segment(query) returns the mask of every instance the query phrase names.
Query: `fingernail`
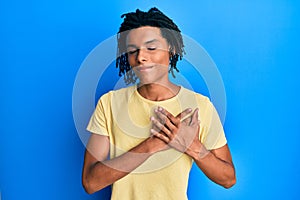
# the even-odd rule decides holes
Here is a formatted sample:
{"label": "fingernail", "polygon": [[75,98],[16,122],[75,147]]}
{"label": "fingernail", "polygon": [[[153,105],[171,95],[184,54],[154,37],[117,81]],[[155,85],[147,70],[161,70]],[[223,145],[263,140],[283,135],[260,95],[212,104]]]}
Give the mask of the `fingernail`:
{"label": "fingernail", "polygon": [[150,120],[153,121],[154,119],[153,115],[152,117],[151,115]]}
{"label": "fingernail", "polygon": [[191,112],[193,110],[190,108],[188,108],[188,111]]}
{"label": "fingernail", "polygon": [[162,107],[158,107],[158,110],[161,111],[163,110]]}

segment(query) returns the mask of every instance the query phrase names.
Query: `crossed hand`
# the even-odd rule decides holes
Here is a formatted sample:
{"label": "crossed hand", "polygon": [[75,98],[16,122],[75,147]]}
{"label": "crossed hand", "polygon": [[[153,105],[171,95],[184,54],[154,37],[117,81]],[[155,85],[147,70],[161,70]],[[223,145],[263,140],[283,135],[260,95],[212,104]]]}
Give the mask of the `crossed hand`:
{"label": "crossed hand", "polygon": [[152,135],[160,139],[165,142],[168,146],[177,150],[184,153],[191,146],[193,142],[199,142],[199,128],[198,113],[198,109],[195,109],[191,116],[188,115],[193,111],[190,108],[186,109],[175,117],[165,109],[158,107],[155,111],[157,117],[151,117],[151,121],[154,122],[150,131]]}

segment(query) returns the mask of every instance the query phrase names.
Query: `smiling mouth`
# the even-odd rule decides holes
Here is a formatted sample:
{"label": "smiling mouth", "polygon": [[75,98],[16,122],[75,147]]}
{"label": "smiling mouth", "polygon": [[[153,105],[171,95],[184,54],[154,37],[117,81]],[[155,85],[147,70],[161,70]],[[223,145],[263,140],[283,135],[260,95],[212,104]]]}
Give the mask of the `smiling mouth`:
{"label": "smiling mouth", "polygon": [[140,66],[136,67],[137,71],[147,71],[153,68],[153,66]]}

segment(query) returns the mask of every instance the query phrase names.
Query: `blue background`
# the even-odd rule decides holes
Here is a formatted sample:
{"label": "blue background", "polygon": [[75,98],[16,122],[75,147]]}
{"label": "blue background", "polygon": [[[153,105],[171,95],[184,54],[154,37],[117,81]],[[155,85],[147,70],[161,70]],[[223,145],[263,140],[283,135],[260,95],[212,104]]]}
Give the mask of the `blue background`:
{"label": "blue background", "polygon": [[[188,193],[190,199],[298,199],[300,174],[299,145],[300,134],[299,101],[299,52],[300,48],[299,33],[299,3],[295,1],[187,1],[168,0],[154,1],[147,0],[141,1],[57,1],[33,1],[1,0],[0,5],[0,124],[0,188],[2,200],[33,199],[106,199],[109,194],[109,189],[90,195],[86,194],[81,185],[81,170],[83,161],[84,147],[75,129],[72,113],[72,91],[76,74],[82,62],[89,52],[102,41],[116,33],[122,20],[119,15],[139,8],[146,10],[155,5],[174,20],[185,34],[193,38],[205,48],[218,67],[224,81],[227,98],[227,113],[224,125],[237,172],[237,184],[232,188],[227,190],[209,181],[196,166],[192,169]],[[107,82],[106,89],[113,87]]]}

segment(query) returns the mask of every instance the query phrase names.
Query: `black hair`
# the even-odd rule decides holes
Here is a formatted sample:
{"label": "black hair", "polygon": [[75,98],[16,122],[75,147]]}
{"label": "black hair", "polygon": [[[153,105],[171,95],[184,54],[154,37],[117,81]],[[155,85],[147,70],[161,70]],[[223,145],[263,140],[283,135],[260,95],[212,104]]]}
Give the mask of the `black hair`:
{"label": "black hair", "polygon": [[134,12],[127,13],[122,15],[121,18],[125,18],[119,29],[117,38],[118,46],[116,63],[116,67],[119,68],[119,76],[124,75],[124,79],[126,84],[135,83],[137,79],[128,61],[128,55],[126,51],[126,38],[130,30],[144,26],[148,26],[160,28],[161,34],[167,41],[170,46],[170,66],[169,73],[170,71],[175,78],[174,69],[178,72],[180,72],[176,66],[178,59],[182,59],[184,51],[184,46],[182,37],[181,32],[176,24],[168,17],[155,7],[146,12],[143,12],[138,9]]}

